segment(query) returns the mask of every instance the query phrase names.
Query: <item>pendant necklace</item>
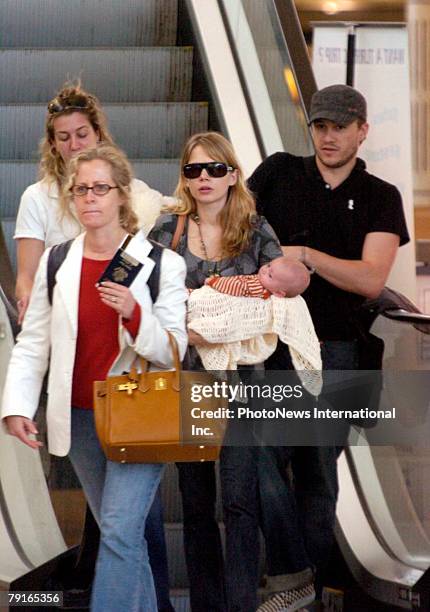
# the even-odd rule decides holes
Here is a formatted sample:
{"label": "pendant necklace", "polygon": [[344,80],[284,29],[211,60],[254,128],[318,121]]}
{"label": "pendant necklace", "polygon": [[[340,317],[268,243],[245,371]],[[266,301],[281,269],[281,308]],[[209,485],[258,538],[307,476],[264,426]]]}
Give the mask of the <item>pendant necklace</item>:
{"label": "pendant necklace", "polygon": [[211,261],[208,256],[207,248],[203,239],[200,221],[198,214],[193,214],[192,218],[196,224],[198,229],[201,248],[204,255],[205,261],[207,262],[208,270],[208,276],[211,277],[216,276],[220,276],[218,268],[218,261]]}

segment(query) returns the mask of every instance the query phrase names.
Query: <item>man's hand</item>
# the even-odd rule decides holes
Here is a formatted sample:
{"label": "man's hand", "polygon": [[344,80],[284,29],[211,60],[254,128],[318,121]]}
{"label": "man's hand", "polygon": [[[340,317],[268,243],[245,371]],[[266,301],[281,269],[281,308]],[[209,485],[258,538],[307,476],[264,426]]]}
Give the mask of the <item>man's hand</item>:
{"label": "man's hand", "polygon": [[281,248],[284,256],[291,260],[297,260],[304,263],[305,253],[305,246],[282,246]]}
{"label": "man's hand", "polygon": [[35,435],[39,433],[34,422],[30,419],[22,416],[13,415],[5,418],[4,420],[9,434],[18,438],[25,444],[31,448],[36,449],[44,445],[41,442],[30,438],[29,435],[33,434]]}
{"label": "man's hand", "polygon": [[288,257],[298,259],[309,268],[313,269],[319,276],[340,289],[360,295],[371,299],[377,297],[382,291],[398,250],[400,239],[398,235],[386,232],[371,232],[366,235],[360,260],[341,259],[307,246],[282,246],[283,253]]}

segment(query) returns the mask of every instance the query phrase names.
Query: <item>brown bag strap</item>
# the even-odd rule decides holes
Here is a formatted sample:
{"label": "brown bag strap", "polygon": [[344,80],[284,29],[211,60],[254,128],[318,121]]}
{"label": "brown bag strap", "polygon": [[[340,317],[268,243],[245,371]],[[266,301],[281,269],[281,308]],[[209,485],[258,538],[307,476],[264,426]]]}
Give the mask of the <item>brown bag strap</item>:
{"label": "brown bag strap", "polygon": [[[130,380],[139,381],[139,389],[142,393],[148,391],[150,387],[148,380],[149,361],[139,355],[139,359],[141,368],[141,374],[138,376],[136,369],[136,359],[130,371],[129,376]],[[168,330],[167,332],[173,357],[175,373],[174,381],[172,386],[175,391],[180,391],[180,378],[181,366],[178,348],[176,340],[173,335]]]}
{"label": "brown bag strap", "polygon": [[184,232],[186,220],[186,215],[178,215],[176,228],[174,233],[170,247],[172,250],[176,251],[179,241],[181,237]]}
{"label": "brown bag strap", "polygon": [[123,250],[125,250],[133,237],[133,236],[129,234],[125,239],[121,245],[120,248]]}

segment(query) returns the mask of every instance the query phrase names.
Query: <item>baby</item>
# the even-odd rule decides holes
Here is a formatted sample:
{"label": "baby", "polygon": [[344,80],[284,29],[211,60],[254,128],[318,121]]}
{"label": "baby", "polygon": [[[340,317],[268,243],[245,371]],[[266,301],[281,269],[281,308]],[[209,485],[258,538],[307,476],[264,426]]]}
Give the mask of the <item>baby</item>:
{"label": "baby", "polygon": [[278,339],[288,345],[293,362],[305,387],[314,395],[318,395],[321,387],[321,364],[320,347],[306,303],[300,295],[310,284],[310,272],[302,263],[280,257],[261,267],[257,274],[226,277],[210,277],[201,288],[190,292],[187,318],[188,328],[201,335],[207,342],[195,346],[205,369],[214,371],[235,370],[239,364],[250,365],[263,362],[276,348]]}
{"label": "baby", "polygon": [[306,266],[301,262],[294,260],[290,260],[285,257],[280,257],[259,268],[258,274],[248,275],[238,275],[226,277],[211,277],[207,279],[205,283],[217,291],[221,293],[237,297],[254,297],[267,299],[272,295],[279,297],[295,297],[303,293],[310,283],[310,273]]}

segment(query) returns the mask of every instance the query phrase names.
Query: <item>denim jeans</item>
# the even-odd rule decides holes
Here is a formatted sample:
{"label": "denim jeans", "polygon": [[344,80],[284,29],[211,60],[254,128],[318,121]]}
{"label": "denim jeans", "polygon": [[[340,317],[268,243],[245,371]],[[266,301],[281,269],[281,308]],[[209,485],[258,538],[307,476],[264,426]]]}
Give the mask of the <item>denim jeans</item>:
{"label": "denim jeans", "polygon": [[257,594],[259,547],[259,511],[257,481],[257,448],[235,447],[223,446],[220,457],[220,474],[224,519],[226,530],[226,555],[225,576],[221,541],[219,529],[215,514],[216,494],[215,463],[177,463],[184,516],[184,539],[192,612],[254,612],[257,606]]}
{"label": "denim jeans", "polygon": [[157,601],[144,533],[146,519],[161,479],[164,465],[160,464],[121,464],[106,460],[97,438],[92,411],[74,408],[72,414],[70,459],[83,488],[88,502],[101,530],[101,539],[92,594],[91,608],[92,612],[116,612],[121,609],[133,612],[157,612]]}
{"label": "denim jeans", "polygon": [[[333,541],[333,532],[338,491],[337,458],[342,449],[336,446],[306,447],[261,447],[258,465],[262,527],[266,542],[266,552],[268,568],[268,590],[284,590],[298,587],[309,582],[315,569],[319,577],[327,562]],[[356,369],[359,362],[356,342],[330,341],[322,344],[323,369]],[[292,369],[288,354],[277,353],[266,364],[267,369]]]}

